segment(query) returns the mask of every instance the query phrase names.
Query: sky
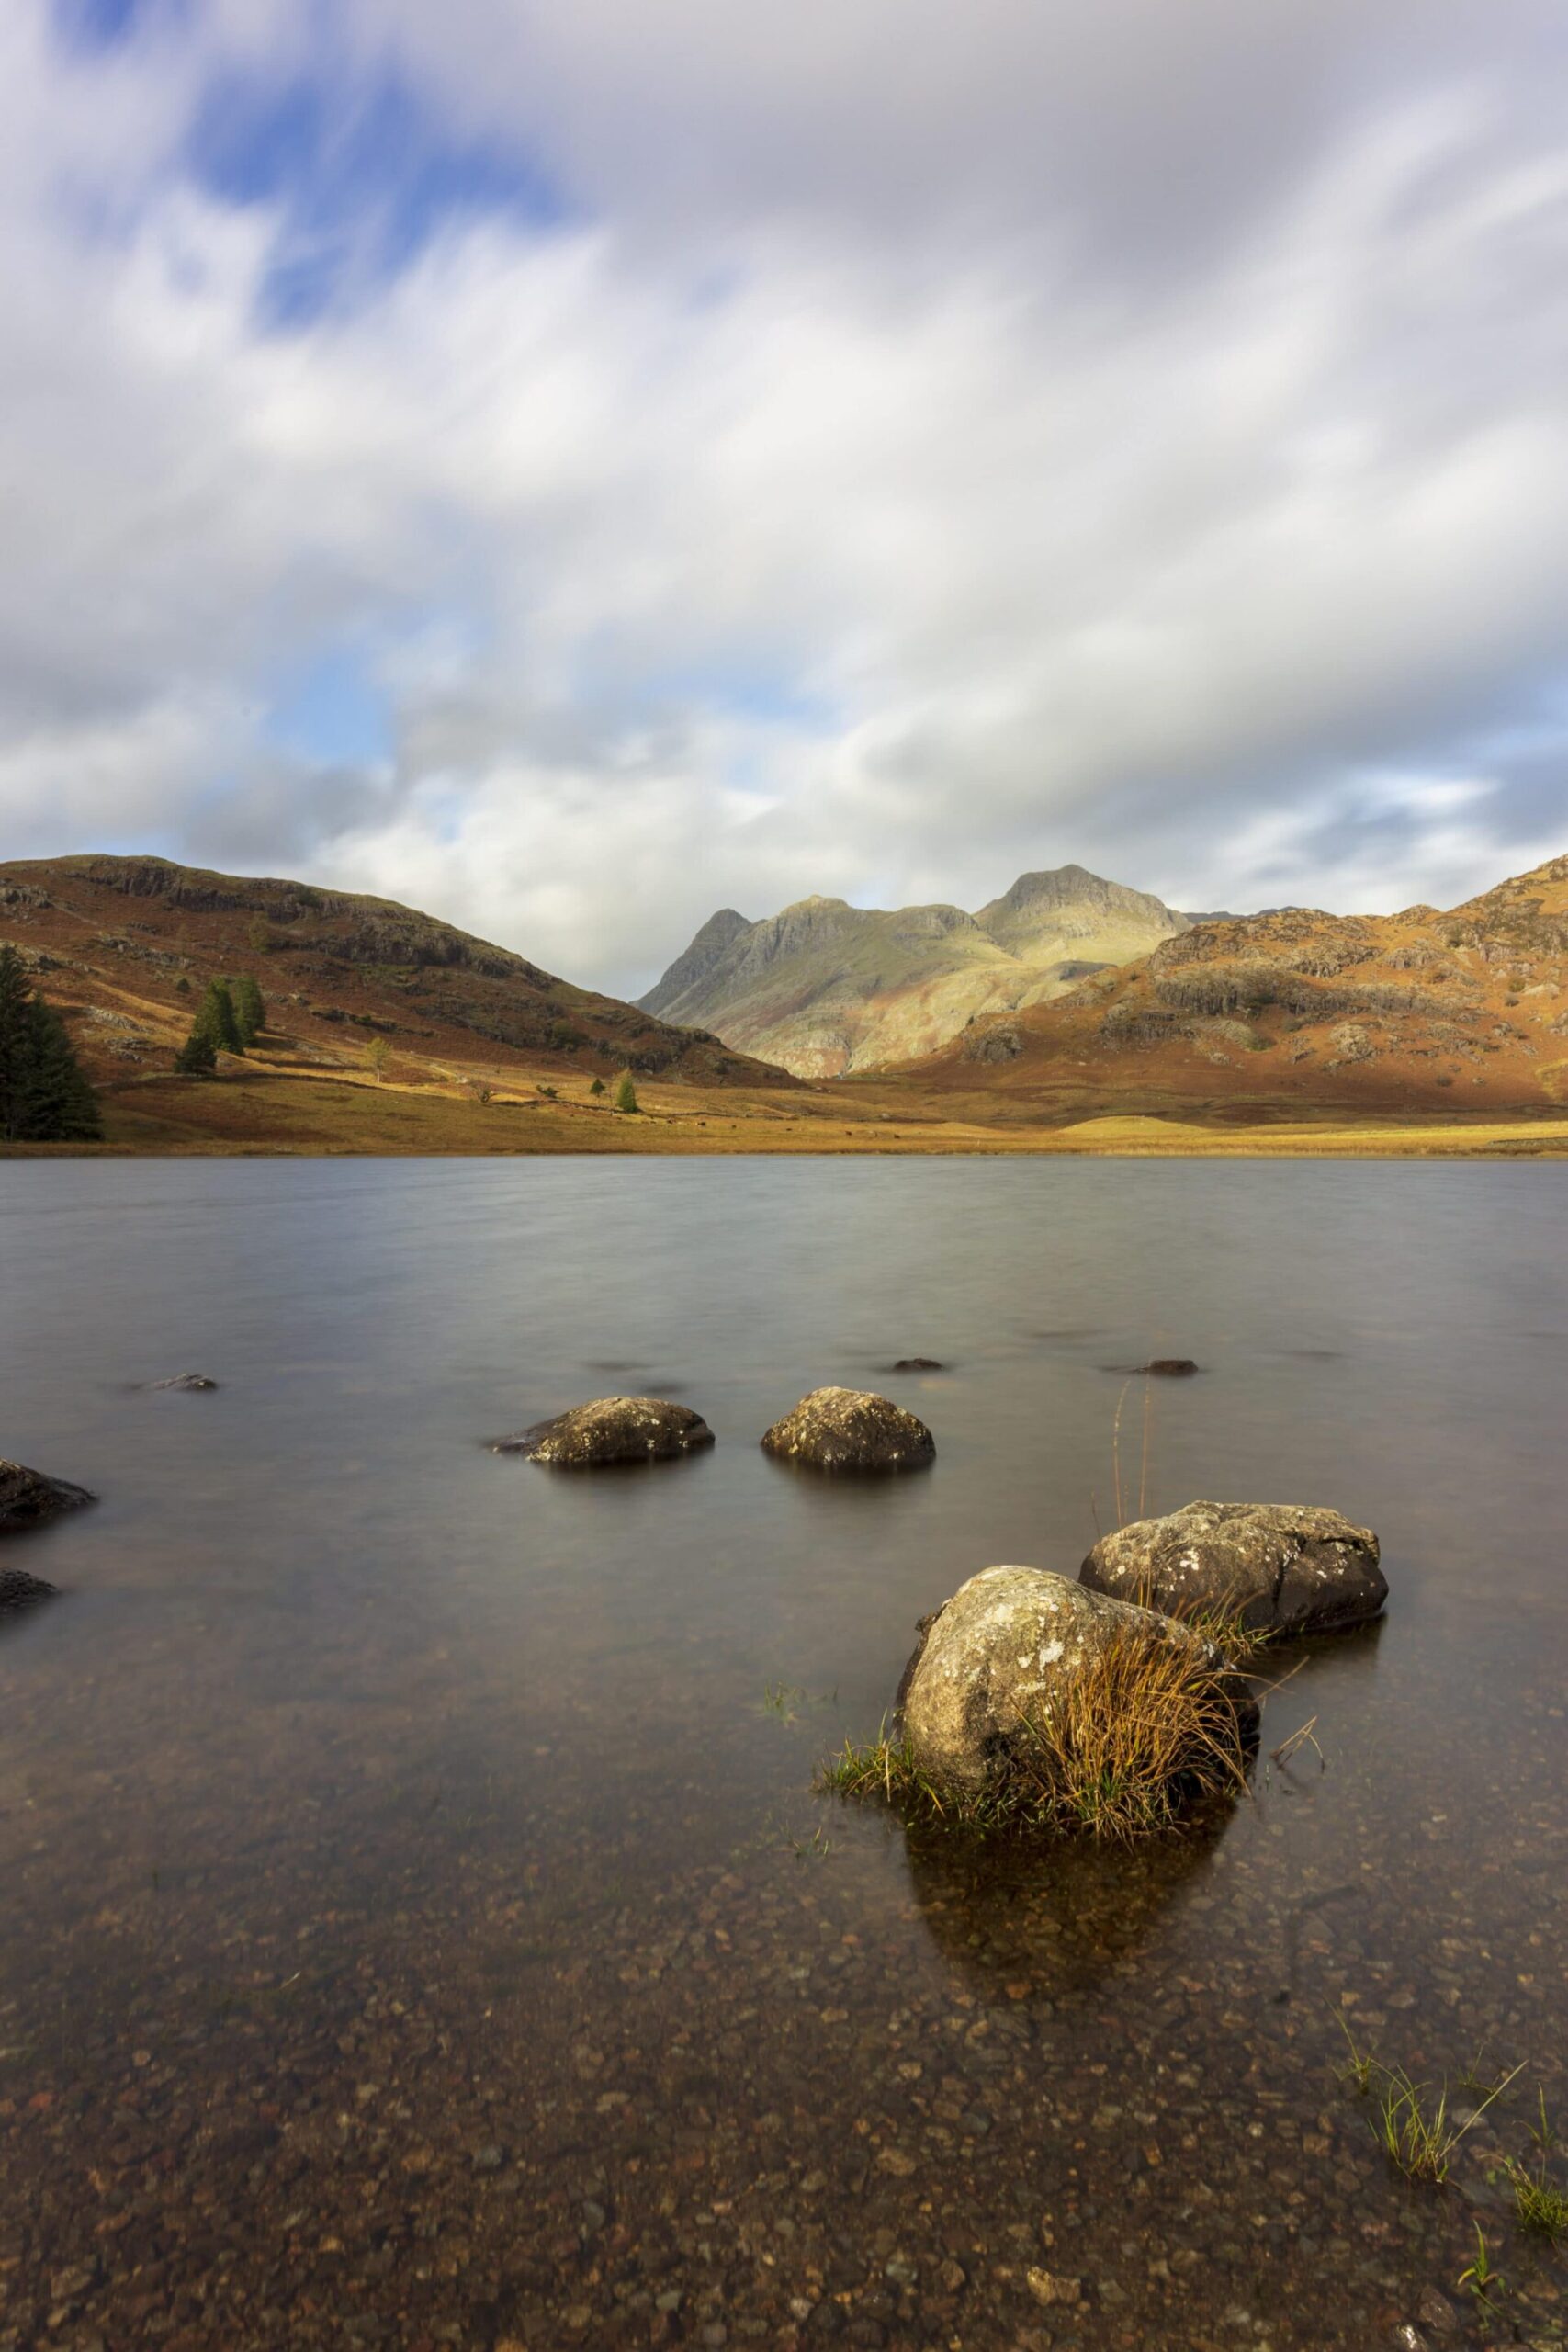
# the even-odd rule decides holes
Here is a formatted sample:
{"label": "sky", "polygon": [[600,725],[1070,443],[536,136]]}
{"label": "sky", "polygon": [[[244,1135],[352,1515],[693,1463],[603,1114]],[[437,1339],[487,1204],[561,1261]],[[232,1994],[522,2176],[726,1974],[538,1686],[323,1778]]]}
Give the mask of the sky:
{"label": "sky", "polygon": [[716,906],[760,917],[815,890],[864,903],[985,902],[1024,869],[1077,861],[1189,909],[1450,904],[1568,847],[1568,26],[1554,0],[5,0],[0,57],[0,855],[135,850],[400,898],[615,994],[643,989]]}

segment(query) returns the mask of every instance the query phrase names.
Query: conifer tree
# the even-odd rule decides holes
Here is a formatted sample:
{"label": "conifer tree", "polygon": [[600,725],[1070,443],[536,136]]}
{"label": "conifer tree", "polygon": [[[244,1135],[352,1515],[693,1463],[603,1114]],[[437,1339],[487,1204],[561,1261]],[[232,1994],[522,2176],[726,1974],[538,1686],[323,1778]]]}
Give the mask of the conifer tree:
{"label": "conifer tree", "polygon": [[617,1087],[615,1101],[615,1106],[618,1113],[631,1114],[638,1112],[639,1106],[631,1070],[626,1070],[622,1075]]}
{"label": "conifer tree", "polygon": [[216,1048],[238,1054],[243,1051],[243,1042],[234,1003],[227,983],[219,978],[209,982],[197,1016],[197,1026],[205,1030]]}
{"label": "conifer tree", "polygon": [[209,1032],[199,1016],[176,1057],[175,1069],[182,1073],[200,1075],[215,1069],[216,1050]]}
{"label": "conifer tree", "polygon": [[588,1090],[591,1096],[602,1096],[606,1091],[604,1080],[596,1075],[593,1079]]}
{"label": "conifer tree", "polygon": [[16,949],[0,947],[0,1136],[9,1140],[92,1140],[101,1136],[102,1128],[96,1096],[76,1058],[62,1021],[31,989]]}
{"label": "conifer tree", "polygon": [[232,984],[232,998],[242,1042],[248,1047],[261,1033],[265,1026],[265,1005],[259,985],[249,974],[239,977]]}

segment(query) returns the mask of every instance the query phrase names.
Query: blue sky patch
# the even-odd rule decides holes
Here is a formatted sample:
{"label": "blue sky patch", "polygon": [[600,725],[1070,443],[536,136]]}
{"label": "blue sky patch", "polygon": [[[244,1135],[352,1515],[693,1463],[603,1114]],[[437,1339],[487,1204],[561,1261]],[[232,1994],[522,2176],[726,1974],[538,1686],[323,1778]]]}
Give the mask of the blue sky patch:
{"label": "blue sky patch", "polygon": [[231,74],[209,89],[188,135],[184,161],[195,178],[213,195],[235,206],[268,204],[282,215],[282,233],[266,286],[265,309],[280,325],[305,322],[398,274],[435,235],[468,219],[500,216],[536,228],[557,226],[569,217],[565,200],[539,169],[500,148],[453,140],[405,81],[385,70],[367,85],[327,72],[281,85]]}
{"label": "blue sky patch", "polygon": [[393,750],[393,717],[389,698],[368,673],[361,656],[355,651],[340,650],[325,653],[296,674],[279,693],[265,715],[264,730],[268,740],[279,748],[317,765],[372,765],[390,759]]}

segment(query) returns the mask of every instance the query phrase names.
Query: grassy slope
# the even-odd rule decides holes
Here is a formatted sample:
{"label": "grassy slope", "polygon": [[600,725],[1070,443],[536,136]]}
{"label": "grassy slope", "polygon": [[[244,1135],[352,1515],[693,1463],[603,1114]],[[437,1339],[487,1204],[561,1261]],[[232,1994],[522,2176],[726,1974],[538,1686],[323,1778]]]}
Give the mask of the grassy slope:
{"label": "grassy slope", "polygon": [[[333,950],[334,933],[371,901],[334,901],[267,951],[252,951],[233,909],[170,907],[66,877],[45,908],[5,904],[6,877],[41,876],[40,866],[0,868],[0,933],[49,958],[39,983],[66,1012],[104,1095],[107,1153],[924,1152],[1262,1155],[1557,1153],[1568,1150],[1568,1044],[1523,1057],[1517,1044],[1552,1038],[1537,1008],[1558,1017],[1555,993],[1509,1005],[1525,964],[1556,972],[1553,926],[1568,915],[1568,860],[1443,917],[1418,914],[1371,927],[1373,950],[1353,971],[1412,978],[1389,955],[1432,943],[1465,979],[1454,998],[1476,1013],[1454,1034],[1480,1041],[1456,1069],[1483,1085],[1435,1089],[1434,1064],[1380,1045],[1374,1059],[1325,1073],[1317,1048],[1282,1086],[1278,1047],[1290,1036],[1275,1006],[1253,1024],[1279,1032],[1275,1048],[1213,1063],[1191,1037],[1163,1046],[1106,1048],[1098,1028],[1111,1002],[1153,1005],[1157,957],[1075,1005],[1021,1014],[1026,1050],[998,1066],[969,1063],[957,1048],[901,1071],[806,1086],[705,1046],[637,1081],[643,1113],[624,1118],[588,1092],[594,1075],[611,1080],[626,1037],[670,1038],[660,1025],[503,957],[502,974],[346,961]],[[182,968],[198,988],[209,970],[254,970],[269,996],[274,1024],[255,1053],[209,1080],[178,1079],[170,1067],[193,1001],[174,987]],[[465,1011],[489,1022],[516,999],[525,1030],[561,1005],[611,1039],[614,1052],[502,1043],[463,1025]],[[1278,935],[1259,924],[1224,927],[1177,974],[1235,961],[1234,932],[1250,958]],[[379,1033],[394,1047],[386,1084],[377,1086],[363,1060],[363,1039]],[[245,892],[288,891],[294,885],[244,885]],[[1490,1036],[1500,1023],[1519,1034],[1511,1043]],[[355,1012],[391,1027],[356,1029]],[[102,861],[54,861],[59,873]]]}

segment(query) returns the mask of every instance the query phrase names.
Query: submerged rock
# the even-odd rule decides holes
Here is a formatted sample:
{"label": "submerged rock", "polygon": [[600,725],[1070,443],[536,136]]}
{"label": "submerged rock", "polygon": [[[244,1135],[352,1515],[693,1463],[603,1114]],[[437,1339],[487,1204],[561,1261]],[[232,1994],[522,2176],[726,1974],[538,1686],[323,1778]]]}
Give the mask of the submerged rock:
{"label": "submerged rock", "polygon": [[220,1385],[215,1379],[199,1374],[188,1373],[151,1383],[152,1388],[159,1391],[206,1392],[218,1390]]}
{"label": "submerged rock", "polygon": [[54,1595],[58,1589],[54,1586],[24,1571],[4,1565],[0,1569],[0,1618]]}
{"label": "submerged rock", "polygon": [[906,1374],[919,1372],[940,1371],[946,1368],[942,1361],[925,1356],[917,1355],[897,1360],[892,1368],[895,1373]]}
{"label": "submerged rock", "polygon": [[1157,1358],[1134,1368],[1134,1374],[1173,1377],[1181,1377],[1196,1374],[1201,1368],[1194,1360],[1177,1358]]}
{"label": "submerged rock", "polygon": [[0,1532],[12,1533],[96,1500],[86,1489],[7,1460],[0,1459]]}
{"label": "submerged rock", "polygon": [[976,1573],[933,1615],[920,1622],[921,1640],[906,1668],[896,1704],[915,1766],[939,1791],[973,1799],[1027,1767],[1036,1725],[1113,1644],[1132,1642],[1152,1653],[1179,1645],[1210,1668],[1234,1707],[1240,1735],[1254,1736],[1258,1718],[1258,1705],[1215,1646],[1173,1619],[1097,1591],[1059,1574],[1021,1566],[997,1566]]}
{"label": "submerged rock", "polygon": [[714,1433],[700,1415],[687,1407],[651,1397],[616,1396],[588,1401],[514,1436],[493,1442],[492,1451],[525,1453],[541,1464],[562,1468],[579,1468],[674,1458],[714,1444]]}
{"label": "submerged rock", "polygon": [[935,1451],[932,1434],[922,1421],[880,1395],[829,1385],[812,1391],[766,1431],[760,1443],[773,1455],[821,1470],[867,1472],[904,1470],[930,1464]]}
{"label": "submerged rock", "polygon": [[1080,1577],[1086,1587],[1181,1618],[1210,1610],[1235,1612],[1248,1630],[1299,1634],[1339,1630],[1379,1616],[1388,1597],[1377,1536],[1327,1508],[1197,1501],[1166,1517],[1137,1521],[1100,1539],[1081,1566]]}

